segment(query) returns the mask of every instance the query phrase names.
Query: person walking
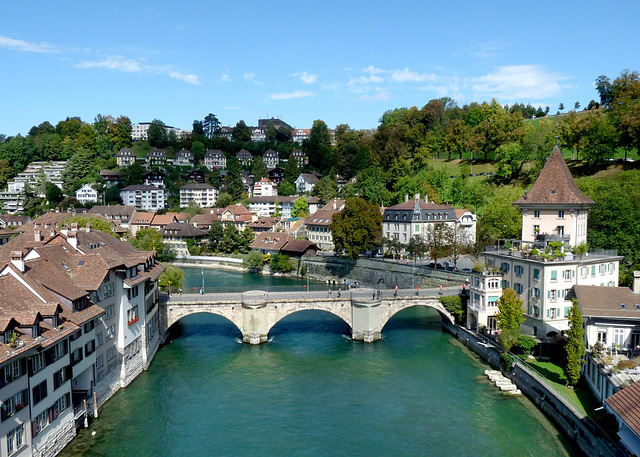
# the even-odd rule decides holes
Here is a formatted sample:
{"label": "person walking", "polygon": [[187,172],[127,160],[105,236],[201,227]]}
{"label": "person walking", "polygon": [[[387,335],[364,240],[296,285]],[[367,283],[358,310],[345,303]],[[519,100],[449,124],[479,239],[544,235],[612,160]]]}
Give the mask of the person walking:
{"label": "person walking", "polygon": [[397,297],[398,293],[398,287],[396,284],[394,292],[394,297]]}
{"label": "person walking", "polygon": [[329,287],[328,292],[328,298],[330,298],[331,294],[331,290]]}
{"label": "person walking", "polygon": [[179,295],[182,295],[183,294],[183,290],[181,286],[179,289]]}
{"label": "person walking", "polygon": [[380,298],[381,291],[379,289],[376,294],[377,295],[377,299],[381,299]]}
{"label": "person walking", "polygon": [[419,296],[419,285],[417,285],[416,288],[416,296]]}
{"label": "person walking", "polygon": [[341,296],[341,288],[339,288],[338,291],[338,298],[342,297]]}
{"label": "person walking", "polygon": [[441,284],[439,287],[439,295],[443,295],[443,287]]}

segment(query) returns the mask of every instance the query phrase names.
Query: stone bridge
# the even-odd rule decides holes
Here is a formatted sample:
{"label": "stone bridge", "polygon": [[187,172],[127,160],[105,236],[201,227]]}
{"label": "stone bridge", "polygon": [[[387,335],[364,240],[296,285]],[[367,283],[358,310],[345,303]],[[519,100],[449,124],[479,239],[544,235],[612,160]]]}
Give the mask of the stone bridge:
{"label": "stone bridge", "polygon": [[[229,320],[239,329],[243,336],[243,341],[252,344],[260,344],[267,341],[270,329],[282,319],[293,313],[308,310],[318,310],[328,312],[340,318],[350,326],[353,340],[370,342],[380,339],[382,329],[392,316],[404,309],[415,306],[426,306],[438,311],[443,319],[453,323],[454,319],[438,300],[438,290],[425,291],[419,296],[414,295],[412,291],[403,291],[394,296],[393,291],[386,291],[380,296],[373,296],[372,291],[357,290],[342,293],[340,297],[323,292],[283,292],[270,295],[263,291],[251,291],[240,294],[191,294],[174,296],[160,302],[160,333],[165,336],[172,325],[185,316],[200,313],[209,313],[221,316]],[[445,290],[446,295],[456,294],[457,290]]]}

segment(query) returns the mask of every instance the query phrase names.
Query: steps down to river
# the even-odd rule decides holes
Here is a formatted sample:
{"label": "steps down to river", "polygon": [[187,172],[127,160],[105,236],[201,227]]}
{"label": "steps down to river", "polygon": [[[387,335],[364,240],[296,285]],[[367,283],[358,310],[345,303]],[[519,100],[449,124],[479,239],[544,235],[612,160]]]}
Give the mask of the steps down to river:
{"label": "steps down to river", "polygon": [[521,395],[521,391],[517,387],[511,380],[503,376],[501,372],[496,370],[485,370],[485,375],[487,375],[490,381],[494,383],[503,393],[511,395]]}

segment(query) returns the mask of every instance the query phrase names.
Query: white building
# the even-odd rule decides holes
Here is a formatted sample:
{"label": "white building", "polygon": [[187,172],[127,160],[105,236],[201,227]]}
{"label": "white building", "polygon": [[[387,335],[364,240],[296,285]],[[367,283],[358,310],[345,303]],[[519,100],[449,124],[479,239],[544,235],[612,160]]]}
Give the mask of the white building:
{"label": "white building", "polygon": [[[148,131],[150,123],[146,122],[136,124],[132,124],[131,139],[134,141],[148,141]],[[167,134],[168,135],[172,133],[177,137],[179,137],[184,134],[190,134],[192,130],[183,130],[170,126],[165,126]]]}
{"label": "white building", "polygon": [[268,169],[277,167],[279,163],[279,156],[278,152],[275,151],[270,149],[270,150],[265,151],[263,155],[263,160],[266,168]]}
{"label": "white building", "polygon": [[255,197],[255,196],[250,199],[250,204],[249,208],[252,213],[265,217],[274,217],[278,211],[280,216],[287,218],[291,217],[294,202],[300,197],[296,196],[267,196]]}
{"label": "white building", "polygon": [[267,178],[265,177],[260,180],[259,182],[254,184],[253,189],[253,197],[277,196],[277,185]]}
{"label": "white building", "polygon": [[181,187],[179,191],[180,193],[180,207],[188,207],[191,202],[195,202],[199,206],[203,208],[209,207],[210,208],[215,206],[219,192],[214,186],[204,183],[190,183]]}
{"label": "white building", "polygon": [[302,144],[304,140],[308,139],[310,136],[311,130],[309,129],[294,129],[292,132],[292,138],[296,143],[301,144]]}
{"label": "white building", "polygon": [[132,185],[120,190],[120,196],[125,206],[134,206],[137,211],[144,211],[155,212],[165,207],[164,193],[164,189],[156,187],[152,185]]}
{"label": "white building", "polygon": [[310,194],[315,184],[319,181],[321,177],[314,173],[301,173],[294,183],[298,194]]}
{"label": "white building", "polygon": [[7,187],[4,191],[0,192],[0,201],[5,211],[10,213],[21,212],[23,209],[24,198],[27,187],[41,198],[45,197],[44,189],[45,183],[50,182],[54,184],[62,190],[63,186],[62,173],[66,166],[66,161],[53,161],[51,162],[33,162],[28,165],[26,169],[11,180],[7,181]]}
{"label": "white building", "polygon": [[81,188],[77,190],[75,194],[77,199],[80,203],[84,204],[88,202],[98,202],[98,192],[92,187],[88,184],[84,184]]}
{"label": "white building", "polygon": [[215,169],[226,169],[226,155],[220,150],[207,150],[204,157],[204,166],[211,171]]}
{"label": "white building", "polygon": [[136,160],[135,156],[133,153],[131,148],[121,148],[119,152],[116,155],[117,165],[122,168],[130,166],[134,164]]}

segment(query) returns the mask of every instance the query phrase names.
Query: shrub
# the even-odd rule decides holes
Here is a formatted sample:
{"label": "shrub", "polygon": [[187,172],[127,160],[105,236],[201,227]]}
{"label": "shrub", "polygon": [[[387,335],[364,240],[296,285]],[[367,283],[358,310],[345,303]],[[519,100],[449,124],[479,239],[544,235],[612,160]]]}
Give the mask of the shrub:
{"label": "shrub", "polygon": [[535,345],[537,344],[535,339],[529,335],[519,335],[516,342],[516,346],[521,350],[523,354],[529,354]]}
{"label": "shrub", "polygon": [[244,257],[243,262],[244,266],[250,269],[262,269],[264,262],[264,257],[260,252],[256,250],[252,250],[249,254]]}
{"label": "shrub", "polygon": [[440,302],[444,307],[454,318],[456,323],[461,324],[465,311],[462,304],[462,298],[456,294],[452,296],[444,296],[439,298]]}
{"label": "shrub", "polygon": [[278,254],[274,254],[276,255],[271,256],[270,263],[271,270],[275,272],[285,273],[293,271],[295,269],[294,265],[290,261],[288,255]]}
{"label": "shrub", "polygon": [[515,360],[513,356],[507,353],[502,353],[500,356],[500,361],[502,369],[507,372],[510,373],[515,362]]}
{"label": "shrub", "polygon": [[634,362],[635,361],[625,359],[618,361],[618,368],[622,370],[626,369],[630,369],[635,367],[636,366]]}

